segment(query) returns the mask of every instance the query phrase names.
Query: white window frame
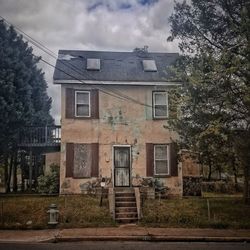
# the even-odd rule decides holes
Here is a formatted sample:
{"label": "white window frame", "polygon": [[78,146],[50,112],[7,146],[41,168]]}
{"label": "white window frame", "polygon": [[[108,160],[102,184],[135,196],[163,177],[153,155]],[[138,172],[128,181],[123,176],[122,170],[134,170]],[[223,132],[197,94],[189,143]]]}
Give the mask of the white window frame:
{"label": "white window frame", "polygon": [[[154,91],[153,94],[153,118],[168,118],[169,114],[169,110],[168,99],[168,92],[166,91]],[[166,105],[162,105],[162,106],[166,106],[167,110],[167,112],[166,116],[160,116],[156,115],[155,110],[156,110],[156,106],[159,106],[155,104],[155,95],[157,94],[164,94],[166,97]]]}
{"label": "white window frame", "polygon": [[[75,91],[75,117],[91,117],[91,108],[90,97],[90,93],[91,95],[90,91]],[[86,104],[84,103],[77,103],[77,94],[80,93],[87,93],[89,97],[88,104],[89,102],[89,114],[88,116],[84,115],[78,115],[77,112],[77,105]]]}
{"label": "white window frame", "polygon": [[[170,175],[170,148],[169,144],[155,144],[154,147],[154,175],[157,176],[163,176]],[[161,160],[167,161],[167,172],[165,173],[157,174],[156,171],[156,161],[158,161]],[[156,148],[159,146],[167,146],[167,157],[164,159],[156,159]]]}

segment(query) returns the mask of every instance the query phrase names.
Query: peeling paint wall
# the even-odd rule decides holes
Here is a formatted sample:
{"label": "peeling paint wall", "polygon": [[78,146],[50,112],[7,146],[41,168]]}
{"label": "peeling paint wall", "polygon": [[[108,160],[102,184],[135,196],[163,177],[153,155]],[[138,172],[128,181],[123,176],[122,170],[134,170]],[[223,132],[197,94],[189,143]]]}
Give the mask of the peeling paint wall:
{"label": "peeling paint wall", "polygon": [[[135,86],[111,86],[116,90],[136,100],[150,106],[143,106],[127,100],[122,100],[111,96],[99,91],[99,113],[100,119],[77,120],[75,119],[65,119],[65,90],[67,87],[81,89],[79,88],[90,90],[90,86],[68,85],[62,85],[62,103],[62,117],[61,146],[61,171],[60,176],[61,192],[72,193],[81,193],[80,186],[90,181],[96,182],[96,178],[75,179],[69,178],[65,178],[66,157],[65,148],[65,143],[99,143],[99,176],[111,178],[111,186],[113,182],[113,162],[112,149],[113,145],[130,145],[132,158],[131,180],[132,184],[135,177],[146,177],[146,151],[145,147],[146,143],[171,143],[172,139],[176,139],[177,134],[164,128],[163,125],[166,125],[167,120],[152,120],[152,91],[157,89],[162,90],[167,90],[167,87]],[[181,194],[182,190],[181,174],[177,177],[160,178],[164,185],[168,186],[174,194]],[[105,91],[109,92],[110,85]]]}

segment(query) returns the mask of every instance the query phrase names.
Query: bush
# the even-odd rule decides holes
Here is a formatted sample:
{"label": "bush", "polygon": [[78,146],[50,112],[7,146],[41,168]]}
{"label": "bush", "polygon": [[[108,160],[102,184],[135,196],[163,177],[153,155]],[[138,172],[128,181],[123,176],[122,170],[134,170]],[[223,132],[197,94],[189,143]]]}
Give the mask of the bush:
{"label": "bush", "polygon": [[242,192],[242,185],[239,185],[239,183],[237,189],[234,182],[217,181],[213,181],[211,182],[202,182],[202,191],[204,192],[208,192],[223,193],[232,194],[238,191],[239,193],[240,189]]}
{"label": "bush", "polygon": [[38,187],[37,189],[39,193],[52,194],[60,193],[59,192],[59,166],[54,164],[53,163],[50,167],[50,174],[46,175],[42,175],[37,178],[38,183]]}

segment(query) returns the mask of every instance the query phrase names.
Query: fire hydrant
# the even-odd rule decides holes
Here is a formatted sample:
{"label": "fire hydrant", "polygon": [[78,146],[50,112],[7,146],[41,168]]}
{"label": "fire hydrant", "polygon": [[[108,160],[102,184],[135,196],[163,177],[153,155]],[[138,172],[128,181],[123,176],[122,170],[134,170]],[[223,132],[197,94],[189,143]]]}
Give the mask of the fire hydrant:
{"label": "fire hydrant", "polygon": [[57,206],[56,204],[52,204],[49,206],[49,210],[47,212],[49,215],[49,219],[48,224],[51,225],[57,225],[58,223],[59,213],[59,209],[58,211]]}

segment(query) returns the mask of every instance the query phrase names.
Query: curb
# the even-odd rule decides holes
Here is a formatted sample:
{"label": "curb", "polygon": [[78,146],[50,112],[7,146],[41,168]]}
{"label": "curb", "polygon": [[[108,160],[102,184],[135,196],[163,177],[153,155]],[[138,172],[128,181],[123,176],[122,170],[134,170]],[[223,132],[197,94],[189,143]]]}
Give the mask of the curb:
{"label": "curb", "polygon": [[44,243],[70,242],[91,241],[133,241],[164,242],[250,242],[250,237],[209,237],[203,236],[205,237],[185,236],[187,237],[179,236],[156,236],[142,235],[140,236],[92,236],[70,237],[61,237],[48,239],[39,241],[39,242]]}

